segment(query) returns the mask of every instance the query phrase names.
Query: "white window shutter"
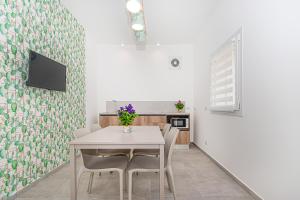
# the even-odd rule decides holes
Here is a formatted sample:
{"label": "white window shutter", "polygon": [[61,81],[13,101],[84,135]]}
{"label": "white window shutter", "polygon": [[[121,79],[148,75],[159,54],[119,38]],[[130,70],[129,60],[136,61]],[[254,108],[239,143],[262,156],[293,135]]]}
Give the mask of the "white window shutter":
{"label": "white window shutter", "polygon": [[211,63],[211,84],[210,107],[211,111],[225,111],[232,112],[236,111],[240,109],[240,101],[238,87],[239,82],[238,73],[240,65],[240,51],[241,33],[238,33],[229,40],[212,56]]}

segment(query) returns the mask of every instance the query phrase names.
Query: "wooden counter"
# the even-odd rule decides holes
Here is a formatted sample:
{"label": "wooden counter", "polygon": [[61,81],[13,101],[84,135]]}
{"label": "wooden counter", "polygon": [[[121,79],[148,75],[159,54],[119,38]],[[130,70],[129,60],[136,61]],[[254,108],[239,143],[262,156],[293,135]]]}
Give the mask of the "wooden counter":
{"label": "wooden counter", "polygon": [[[151,114],[148,113],[144,114],[139,114],[139,115],[135,120],[133,124],[135,126],[158,126],[162,129],[167,122],[167,119],[171,116],[179,116],[177,115],[187,116],[189,119],[189,114],[187,113],[179,113],[171,114],[173,113],[167,114],[162,113],[156,114]],[[99,115],[99,123],[102,128],[104,128],[110,126],[118,126],[119,124],[118,116],[116,114],[112,113],[104,113]],[[180,131],[176,141],[176,144],[181,145],[188,145],[190,142],[190,130],[188,129],[182,129]]]}

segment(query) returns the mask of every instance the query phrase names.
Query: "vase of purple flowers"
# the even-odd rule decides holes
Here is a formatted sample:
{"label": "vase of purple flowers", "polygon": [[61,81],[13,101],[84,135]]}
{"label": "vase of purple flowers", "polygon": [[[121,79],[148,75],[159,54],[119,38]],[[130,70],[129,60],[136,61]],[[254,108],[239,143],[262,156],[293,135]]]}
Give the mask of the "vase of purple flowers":
{"label": "vase of purple flowers", "polygon": [[120,123],[123,127],[123,132],[126,133],[131,133],[132,131],[131,125],[133,124],[135,118],[138,116],[135,111],[132,105],[130,104],[127,105],[123,107],[120,107],[120,110],[118,110],[118,116]]}

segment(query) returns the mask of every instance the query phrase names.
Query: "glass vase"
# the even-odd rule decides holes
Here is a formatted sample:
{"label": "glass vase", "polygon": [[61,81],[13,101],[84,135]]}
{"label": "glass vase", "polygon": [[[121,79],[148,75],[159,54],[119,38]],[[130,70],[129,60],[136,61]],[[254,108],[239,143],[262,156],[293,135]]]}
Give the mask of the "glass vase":
{"label": "glass vase", "polygon": [[130,126],[123,126],[123,133],[131,133],[132,131],[132,127]]}

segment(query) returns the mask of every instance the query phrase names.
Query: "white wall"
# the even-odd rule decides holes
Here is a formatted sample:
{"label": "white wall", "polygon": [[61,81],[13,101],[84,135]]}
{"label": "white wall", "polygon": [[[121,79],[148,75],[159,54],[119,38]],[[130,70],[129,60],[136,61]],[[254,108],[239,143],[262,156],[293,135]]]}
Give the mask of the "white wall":
{"label": "white wall", "polygon": [[97,74],[95,73],[97,65],[96,54],[95,50],[94,52],[95,46],[94,41],[95,41],[88,31],[86,33],[86,119],[87,127],[91,127],[91,124],[95,123],[98,121],[97,102],[98,102],[97,95],[95,95],[95,91],[97,91],[97,83],[96,85],[97,79]]}
{"label": "white wall", "polygon": [[[196,52],[195,85],[194,89],[195,97],[195,141],[198,145],[262,197],[267,200],[300,200],[299,182],[300,178],[300,128],[299,123],[300,103],[300,93],[298,88],[300,84],[300,22],[299,1],[287,0],[253,0],[249,1],[233,0],[220,1],[219,5],[211,15],[206,26],[202,30],[197,43]],[[209,57],[211,53],[243,25],[244,38],[243,61],[243,117],[237,117],[211,113],[204,108],[209,105]]]}
{"label": "white wall", "polygon": [[[186,111],[191,112],[193,105],[193,83],[194,59],[194,49],[192,45],[162,45],[158,47],[154,45],[147,45],[145,50],[136,50],[136,45],[126,45],[124,48],[119,45],[99,45],[97,49],[98,64],[97,66],[99,79],[97,87],[98,95],[98,111],[101,112],[105,111],[105,101],[117,100],[130,101],[169,101],[181,99],[187,102]],[[182,68],[179,70],[170,69],[170,57],[178,57],[182,58]]]}
{"label": "white wall", "polygon": [[[136,51],[135,45],[128,45],[124,48],[120,47],[121,42],[130,43],[132,37],[132,33],[128,25],[127,15],[125,7],[125,2],[106,0],[105,1],[91,0],[88,3],[81,0],[61,0],[65,5],[80,22],[85,27],[86,35],[86,87],[87,91],[86,96],[87,126],[96,122],[98,117],[99,112],[105,111],[105,100],[133,100],[164,101],[182,99],[187,101],[187,111],[192,113],[193,101],[193,80],[194,58],[194,50],[192,45],[163,45],[158,48],[147,41],[147,46],[145,51]],[[153,25],[150,32],[153,34],[148,38],[152,41],[158,41],[168,43],[172,41],[181,42],[175,35],[170,35],[170,29],[163,29]],[[183,68],[179,71],[175,71],[169,70],[169,56],[180,56],[183,60]],[[199,1],[202,6],[201,11],[194,12],[195,16],[204,16],[210,10],[215,1],[209,0]],[[163,36],[169,35],[167,42],[164,37],[155,37],[153,31],[164,32]],[[126,76],[130,77],[125,85],[121,79],[121,73]],[[183,29],[179,28],[177,31],[182,39]],[[155,5],[151,5],[152,0],[147,6],[150,9],[155,9]],[[149,16],[149,23],[157,18]],[[157,15],[150,11],[150,15]],[[192,5],[198,2],[194,0]],[[192,38],[186,38],[188,41]]]}

